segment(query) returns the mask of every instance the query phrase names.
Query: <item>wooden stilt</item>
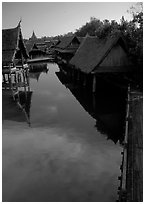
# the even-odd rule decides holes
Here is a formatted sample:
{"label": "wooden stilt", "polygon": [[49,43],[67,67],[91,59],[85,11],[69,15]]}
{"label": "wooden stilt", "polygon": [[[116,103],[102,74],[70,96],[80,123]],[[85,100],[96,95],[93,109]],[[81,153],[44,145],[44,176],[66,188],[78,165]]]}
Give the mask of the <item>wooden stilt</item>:
{"label": "wooden stilt", "polygon": [[5,73],[4,75],[3,73],[3,82],[6,83]]}
{"label": "wooden stilt", "polygon": [[92,99],[93,111],[95,114],[96,110],[96,95],[94,94],[92,94]]}
{"label": "wooden stilt", "polygon": [[86,74],[83,74],[83,86],[86,86],[86,80],[87,82],[86,78]]}
{"label": "wooden stilt", "polygon": [[96,91],[96,76],[94,74],[93,79],[93,89],[92,90],[94,94]]}
{"label": "wooden stilt", "polygon": [[77,74],[77,81],[79,81],[80,77],[80,73],[78,69]]}
{"label": "wooden stilt", "polygon": [[22,66],[22,73],[24,86],[25,97],[27,98],[26,87],[25,73],[25,70],[23,64],[23,56],[21,52],[21,56]]}

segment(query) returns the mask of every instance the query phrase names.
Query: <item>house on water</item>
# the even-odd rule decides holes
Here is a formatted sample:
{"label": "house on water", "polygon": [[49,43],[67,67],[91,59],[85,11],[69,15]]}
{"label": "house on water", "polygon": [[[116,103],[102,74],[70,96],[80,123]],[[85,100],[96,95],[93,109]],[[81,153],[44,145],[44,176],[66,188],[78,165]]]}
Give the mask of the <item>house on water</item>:
{"label": "house on water", "polygon": [[80,44],[80,43],[79,39],[75,36],[71,36],[67,37],[64,37],[61,39],[59,45],[58,43],[55,49],[58,63],[61,62],[65,64],[69,64],[68,63],[70,60],[74,55]]}
{"label": "house on water", "polygon": [[[19,23],[17,27],[9,29],[3,29],[2,32],[2,76],[3,74],[2,84],[3,92],[2,90],[3,106],[3,119],[16,118],[15,116],[20,113],[19,121],[21,117],[21,115],[23,119],[25,118],[29,123],[30,107],[31,101],[32,91],[30,91],[29,82],[29,76],[28,78],[29,72],[28,67],[23,63],[27,62],[27,60],[29,57],[27,53],[26,47],[25,47],[21,30],[20,23]],[[17,107],[12,103],[9,100],[12,95],[14,97],[13,98],[24,112],[25,113],[25,117],[23,117]]]}
{"label": "house on water", "polygon": [[[18,68],[22,68],[24,71],[24,64],[28,58],[29,57],[25,46],[24,43],[21,30],[20,23],[19,23],[17,27],[9,29],[3,29],[2,32],[2,68],[3,80],[3,84],[9,83],[10,85],[11,79],[12,74],[16,74],[16,69]],[[6,78],[7,76],[7,80]]]}
{"label": "house on water", "polygon": [[36,37],[36,35],[34,31],[33,31],[32,35],[26,43],[26,47],[28,52],[31,59],[43,57],[46,55],[47,47],[47,46],[44,40]]}
{"label": "house on water", "polygon": [[96,83],[97,77],[102,77],[106,79],[113,77],[113,79],[119,80],[120,76],[125,77],[127,77],[130,72],[131,74],[133,67],[133,65],[128,56],[127,47],[125,42],[122,36],[119,33],[119,35],[106,38],[107,39],[100,39],[96,37],[92,37],[87,35],[83,40],[81,44],[77,50],[73,58],[69,62],[78,78],[82,76],[84,85],[88,82],[87,81],[88,76],[90,76],[92,83],[92,91],[95,92],[96,90]]}
{"label": "house on water", "polygon": [[41,42],[37,43],[36,41],[33,45],[33,46],[29,52],[29,55],[31,59],[45,57],[46,55],[47,47],[45,43],[43,42],[39,43]]}
{"label": "house on water", "polygon": [[47,49],[46,53],[50,56],[55,57],[55,50],[56,46],[60,43],[60,39],[58,38],[59,39],[54,39],[47,41],[45,41],[46,47],[47,45]]}

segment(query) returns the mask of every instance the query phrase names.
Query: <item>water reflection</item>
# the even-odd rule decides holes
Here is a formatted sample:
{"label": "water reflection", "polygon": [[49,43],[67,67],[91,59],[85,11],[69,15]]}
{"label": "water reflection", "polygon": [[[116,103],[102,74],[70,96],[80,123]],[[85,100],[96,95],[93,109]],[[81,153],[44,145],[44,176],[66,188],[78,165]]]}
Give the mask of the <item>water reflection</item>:
{"label": "water reflection", "polygon": [[[19,92],[15,94],[15,102],[13,99],[11,90],[3,90],[2,93],[2,119],[3,121],[8,120],[20,122],[28,122],[26,123],[30,124],[30,112],[32,96],[33,91],[19,91]],[[17,102],[18,106],[16,104]]]}
{"label": "water reflection", "polygon": [[100,133],[108,135],[107,136],[107,138],[113,140],[115,144],[119,139],[120,143],[123,141],[124,124],[125,114],[125,109],[126,105],[125,99],[123,95],[119,93],[117,94],[116,90],[112,90],[111,87],[109,93],[108,91],[109,87],[107,87],[107,91],[105,93],[103,88],[103,90],[102,91],[102,87],[99,83],[98,86],[97,93],[93,94],[89,91],[88,91],[84,88],[73,83],[72,82],[64,72],[60,71],[55,73],[59,79],[62,83],[64,85],[68,88],[75,97],[86,111],[96,120],[96,122],[95,126]]}
{"label": "water reflection", "polygon": [[46,73],[47,74],[49,70],[47,69],[48,70],[38,71],[32,72],[32,70],[29,74],[29,77],[32,79],[36,79],[38,83],[38,79],[39,80],[41,74],[44,73]]}
{"label": "water reflection", "polygon": [[[105,94],[98,93],[95,97],[91,93],[86,91],[74,84],[60,72],[57,64],[49,64],[49,71],[47,75],[45,71],[40,72],[30,73],[30,84],[33,94],[29,99],[31,102],[27,108],[31,122],[31,128],[24,123],[10,121],[5,121],[3,128],[3,201],[36,202],[80,202],[115,201],[117,197],[117,188],[119,184],[117,178],[120,173],[119,166],[121,162],[121,146],[117,143],[115,146],[114,143],[119,139],[115,132],[113,137],[113,130],[112,126],[117,129],[120,125],[118,117],[119,112],[123,106],[119,105],[120,97],[114,96],[114,101]],[[25,98],[20,101],[23,105],[25,102]],[[20,114],[14,114],[20,120]],[[107,141],[104,135],[112,139]],[[94,128],[95,124],[97,128]]]}
{"label": "water reflection", "polygon": [[48,64],[46,63],[32,63],[34,64],[29,64],[29,68],[30,72],[46,72],[47,73],[49,69],[48,68]]}

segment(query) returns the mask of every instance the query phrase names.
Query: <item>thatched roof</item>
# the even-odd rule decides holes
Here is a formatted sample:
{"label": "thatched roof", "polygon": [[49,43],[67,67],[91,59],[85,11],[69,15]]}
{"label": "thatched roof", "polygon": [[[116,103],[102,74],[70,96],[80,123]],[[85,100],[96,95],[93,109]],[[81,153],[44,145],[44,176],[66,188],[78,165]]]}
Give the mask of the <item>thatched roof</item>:
{"label": "thatched roof", "polygon": [[[110,52],[114,46],[118,43],[123,49],[126,53],[126,47],[125,43],[123,39],[119,34],[118,36],[105,39],[100,39],[96,37],[86,36],[82,42],[80,46],[75,54],[75,56],[70,60],[70,64],[81,70],[82,72],[89,73],[94,72],[92,71],[99,72],[111,72],[116,71],[112,65],[112,70],[109,68],[100,66],[102,62],[103,62]],[[127,59],[123,66],[127,66],[129,65],[129,61]],[[116,70],[122,72],[126,71],[121,69]]]}
{"label": "thatched roof", "polygon": [[28,52],[29,53],[33,47],[34,46],[34,42],[32,41],[27,41],[26,44],[26,48]]}
{"label": "thatched roof", "polygon": [[38,47],[40,43],[40,45],[45,44],[45,41],[42,39],[36,38],[38,39],[32,40],[31,39],[26,42],[26,47],[28,52],[30,52],[33,48],[35,44],[37,45],[38,43]]}
{"label": "thatched roof", "polygon": [[2,62],[5,63],[12,63],[14,60],[17,53],[18,56],[18,53],[19,49],[22,53],[24,57],[24,58],[28,58],[28,56],[23,40],[21,31],[20,24],[15,28],[9,29],[3,29],[2,32]]}
{"label": "thatched roof", "polygon": [[86,37],[78,37],[77,35],[77,37],[80,42],[81,43],[84,39]]}
{"label": "thatched roof", "polygon": [[77,38],[76,36],[71,36],[67,37],[63,37],[60,42],[57,46],[57,48],[65,49],[66,48],[74,41],[76,41],[79,45],[80,43],[80,42]]}
{"label": "thatched roof", "polygon": [[70,54],[68,53],[73,54],[76,52],[77,48],[70,48],[64,49],[56,48],[55,50],[61,53],[67,53]]}

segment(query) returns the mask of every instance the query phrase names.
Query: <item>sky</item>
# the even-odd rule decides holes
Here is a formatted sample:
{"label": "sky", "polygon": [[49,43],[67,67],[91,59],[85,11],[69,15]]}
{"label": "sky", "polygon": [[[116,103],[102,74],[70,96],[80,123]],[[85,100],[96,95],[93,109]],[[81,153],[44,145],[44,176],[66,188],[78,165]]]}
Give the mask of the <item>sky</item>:
{"label": "sky", "polygon": [[119,21],[123,15],[127,20],[131,20],[131,15],[126,12],[135,2],[2,2],[2,27],[3,29],[16,27],[20,19],[23,19],[21,24],[23,36],[25,38],[30,38],[32,34],[33,29],[37,37],[48,36],[54,36],[62,34],[65,34],[69,32],[73,32],[77,29],[89,22],[91,16],[102,20],[106,19]]}

